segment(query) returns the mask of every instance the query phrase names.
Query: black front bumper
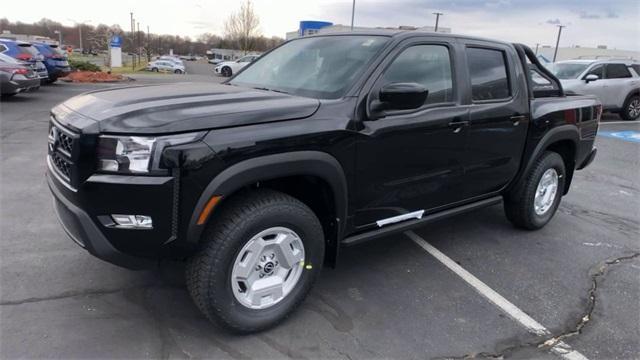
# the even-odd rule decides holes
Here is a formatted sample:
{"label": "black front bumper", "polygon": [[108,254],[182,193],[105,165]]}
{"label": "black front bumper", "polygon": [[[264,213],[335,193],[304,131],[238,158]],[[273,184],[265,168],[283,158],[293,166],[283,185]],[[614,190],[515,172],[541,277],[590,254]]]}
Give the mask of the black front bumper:
{"label": "black front bumper", "polygon": [[66,198],[53,182],[58,180],[52,179],[51,175],[47,173],[47,182],[54,198],[54,208],[59,221],[65,231],[72,240],[96,257],[119,266],[134,270],[139,270],[153,267],[156,262],[150,259],[133,256],[124,253],[116,249],[107,239],[98,227],[87,213]]}

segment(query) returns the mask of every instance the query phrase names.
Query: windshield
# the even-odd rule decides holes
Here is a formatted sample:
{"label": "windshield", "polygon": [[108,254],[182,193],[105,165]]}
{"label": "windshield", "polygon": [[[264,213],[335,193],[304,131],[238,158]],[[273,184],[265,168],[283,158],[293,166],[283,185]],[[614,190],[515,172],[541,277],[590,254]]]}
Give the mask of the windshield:
{"label": "windshield", "polygon": [[349,88],[379,51],[388,41],[389,37],[379,36],[350,36],[341,36],[311,37],[291,41],[256,60],[242,72],[237,75],[229,84],[290,93],[297,95],[315,98],[332,99],[342,97]]}
{"label": "windshield", "polygon": [[565,80],[568,79],[575,79],[591,64],[575,63],[554,63],[549,66],[549,69],[557,78]]}

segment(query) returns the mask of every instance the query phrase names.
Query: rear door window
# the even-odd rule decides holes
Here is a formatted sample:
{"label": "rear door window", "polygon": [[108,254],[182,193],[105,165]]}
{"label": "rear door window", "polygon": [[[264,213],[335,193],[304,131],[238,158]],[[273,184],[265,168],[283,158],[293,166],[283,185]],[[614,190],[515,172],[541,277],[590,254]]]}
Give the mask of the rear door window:
{"label": "rear door window", "polygon": [[628,67],[624,64],[606,64],[606,78],[609,79],[627,78],[631,77],[631,74],[627,68]]}
{"label": "rear door window", "polygon": [[466,50],[469,72],[471,80],[472,100],[477,101],[500,100],[505,100],[511,97],[511,92],[507,70],[506,58],[503,50],[469,47]]}

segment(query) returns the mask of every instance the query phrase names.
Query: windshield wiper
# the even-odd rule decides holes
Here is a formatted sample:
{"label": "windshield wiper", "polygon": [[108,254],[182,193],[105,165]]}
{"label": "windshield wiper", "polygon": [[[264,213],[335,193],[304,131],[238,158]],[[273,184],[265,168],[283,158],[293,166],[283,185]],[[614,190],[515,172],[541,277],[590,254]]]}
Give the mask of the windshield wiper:
{"label": "windshield wiper", "polygon": [[260,90],[275,92],[279,93],[288,94],[289,94],[288,92],[280,90],[274,89],[263,87],[252,87],[253,89]]}

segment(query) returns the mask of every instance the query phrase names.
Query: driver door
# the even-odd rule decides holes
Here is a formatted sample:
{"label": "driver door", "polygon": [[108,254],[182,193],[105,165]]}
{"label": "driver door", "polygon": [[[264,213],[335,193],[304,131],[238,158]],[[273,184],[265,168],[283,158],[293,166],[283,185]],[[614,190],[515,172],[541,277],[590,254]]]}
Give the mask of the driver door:
{"label": "driver door", "polygon": [[412,110],[386,110],[383,117],[363,121],[356,147],[356,205],[355,224],[358,229],[380,226],[390,219],[404,214],[413,217],[464,199],[461,191],[465,150],[466,129],[468,108],[461,106],[454,79],[454,46],[435,40],[431,42],[416,42],[403,45],[395,54],[373,86],[369,96],[368,104],[377,99],[381,87],[393,83],[417,83],[428,89],[428,96],[423,106]]}

